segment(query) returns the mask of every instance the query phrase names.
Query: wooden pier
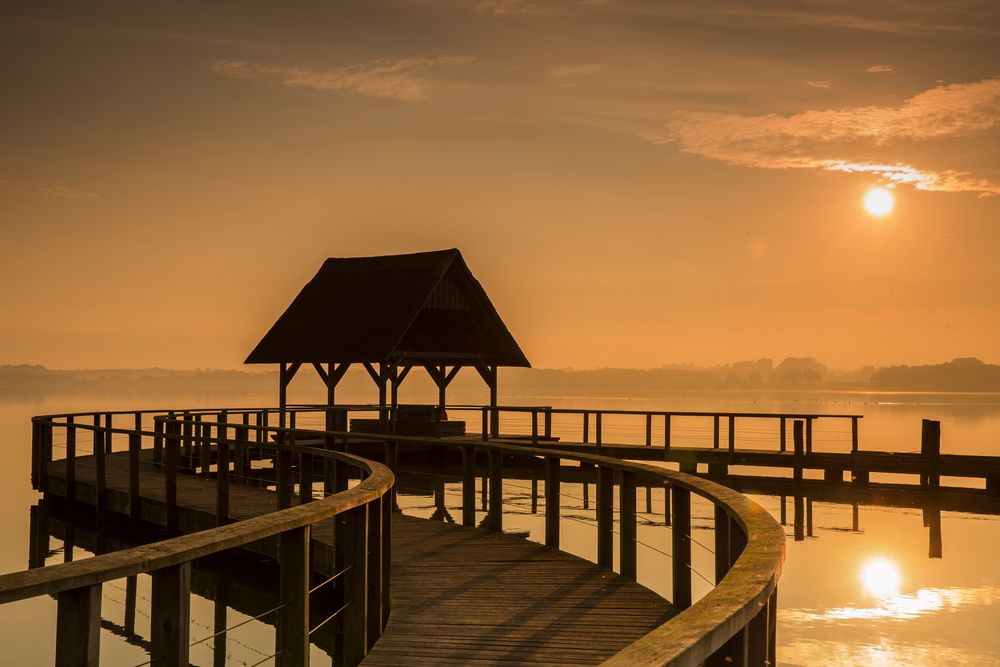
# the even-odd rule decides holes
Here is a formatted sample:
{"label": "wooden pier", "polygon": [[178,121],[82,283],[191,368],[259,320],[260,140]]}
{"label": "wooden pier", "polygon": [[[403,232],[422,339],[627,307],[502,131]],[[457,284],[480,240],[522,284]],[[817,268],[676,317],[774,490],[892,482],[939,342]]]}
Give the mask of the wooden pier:
{"label": "wooden pier", "polygon": [[[364,664],[380,665],[429,664],[598,664],[677,614],[667,601],[631,580],[577,557],[511,536],[395,514],[392,519],[392,616]],[[179,525],[185,533],[215,527],[216,487],[214,480],[192,475],[180,475],[177,488]],[[106,457],[106,511],[127,517],[129,513],[129,453],[119,451]],[[141,519],[162,525],[165,520],[165,472],[146,459],[140,468]],[[275,509],[275,492],[256,487],[232,485],[229,507],[233,521],[265,514]],[[328,520],[313,527],[314,576],[321,580],[331,576],[333,546],[333,527]],[[76,501],[93,506],[98,491],[94,456],[78,457],[75,484]],[[56,460],[48,470],[48,495],[66,498],[66,462]],[[274,545],[259,543],[248,548],[272,556]]]}

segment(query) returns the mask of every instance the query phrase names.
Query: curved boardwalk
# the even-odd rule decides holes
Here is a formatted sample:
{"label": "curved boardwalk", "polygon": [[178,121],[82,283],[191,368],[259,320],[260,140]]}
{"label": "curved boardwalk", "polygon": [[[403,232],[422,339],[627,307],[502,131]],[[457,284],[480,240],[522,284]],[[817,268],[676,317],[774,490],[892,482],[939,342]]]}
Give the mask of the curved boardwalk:
{"label": "curved boardwalk", "polygon": [[[392,526],[392,611],[385,632],[365,659],[365,665],[514,664],[597,664],[676,614],[667,601],[638,584],[580,558],[515,537],[396,514]],[[190,531],[214,526],[215,482],[191,475],[178,475],[178,503],[181,529]],[[266,490],[234,484],[231,490],[231,516],[242,519],[275,509],[275,494]],[[163,472],[148,464],[142,464],[141,515],[145,519],[162,524],[164,493]],[[108,510],[125,513],[128,489],[127,456],[122,453],[107,456]],[[93,505],[95,495],[95,470],[90,457],[79,457],[76,472],[77,499]],[[65,465],[58,460],[49,467],[49,494],[65,496]],[[332,551],[332,530],[314,530],[314,551]]]}

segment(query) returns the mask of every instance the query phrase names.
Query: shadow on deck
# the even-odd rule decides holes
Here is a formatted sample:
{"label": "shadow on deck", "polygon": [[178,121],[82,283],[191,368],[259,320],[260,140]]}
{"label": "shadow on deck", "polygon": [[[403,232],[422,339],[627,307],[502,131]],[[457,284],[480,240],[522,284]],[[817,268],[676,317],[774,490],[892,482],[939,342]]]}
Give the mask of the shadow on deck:
{"label": "shadow on deck", "polygon": [[[392,520],[391,617],[383,634],[363,662],[369,665],[471,664],[596,664],[611,656],[678,613],[666,600],[631,580],[582,559],[517,537],[396,514]],[[184,533],[214,527],[215,482],[192,475],[178,476],[179,526]],[[162,526],[165,515],[164,473],[147,462],[141,465],[141,519]],[[107,456],[107,507],[110,512],[128,515],[128,453],[122,452]],[[275,510],[275,493],[259,488],[234,484],[231,496],[231,517],[246,518]],[[95,467],[89,457],[79,457],[76,469],[76,501],[93,506],[96,498]],[[320,575],[329,575],[333,528],[319,523],[313,532],[314,565]],[[61,460],[49,464],[47,494],[66,497],[65,466]],[[273,544],[260,543],[260,553],[273,556]]]}

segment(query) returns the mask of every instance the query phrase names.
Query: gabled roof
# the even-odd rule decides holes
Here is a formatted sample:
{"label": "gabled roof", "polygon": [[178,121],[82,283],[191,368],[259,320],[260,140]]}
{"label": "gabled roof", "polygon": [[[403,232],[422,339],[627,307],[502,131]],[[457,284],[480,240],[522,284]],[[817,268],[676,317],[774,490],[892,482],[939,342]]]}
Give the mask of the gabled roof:
{"label": "gabled roof", "polygon": [[249,355],[245,363],[319,363],[400,361],[412,363],[521,365],[530,365],[498,314],[479,282],[473,277],[457,248],[439,251],[389,256],[327,259],[312,280],[302,290]]}

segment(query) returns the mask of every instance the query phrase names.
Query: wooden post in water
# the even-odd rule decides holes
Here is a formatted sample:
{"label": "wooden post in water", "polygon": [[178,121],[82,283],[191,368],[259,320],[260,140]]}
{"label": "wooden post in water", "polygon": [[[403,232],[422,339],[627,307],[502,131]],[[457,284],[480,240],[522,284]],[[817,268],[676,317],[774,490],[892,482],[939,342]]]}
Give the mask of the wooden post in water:
{"label": "wooden post in water", "polygon": [[191,563],[187,562],[152,572],[151,635],[151,663],[158,666],[175,667],[189,667],[190,590],[191,578]]}
{"label": "wooden post in water", "polygon": [[922,485],[926,486],[933,490],[937,490],[940,485],[940,422],[934,420],[922,419],[921,452],[924,458],[924,473],[922,477]]}
{"label": "wooden post in water", "polygon": [[672,504],[672,570],[673,580],[672,585],[673,591],[672,604],[679,609],[684,609],[691,606],[692,597],[691,584],[691,505],[690,491],[678,486],[671,486]]}
{"label": "wooden post in water", "polygon": [[597,498],[596,503],[597,525],[597,559],[598,565],[611,569],[613,562],[613,484],[614,469],[603,466],[597,466]]}
{"label": "wooden post in water", "polygon": [[100,655],[99,649],[102,589],[100,584],[58,592],[57,597],[57,620],[55,662],[56,667],[98,667]]}
{"label": "wooden post in water", "polygon": [[619,524],[620,528],[620,574],[634,581],[637,577],[636,506],[636,480],[635,473],[628,471],[621,471]]}
{"label": "wooden post in water", "polygon": [[558,549],[560,542],[559,522],[560,512],[560,459],[556,457],[545,457],[545,546]]}

